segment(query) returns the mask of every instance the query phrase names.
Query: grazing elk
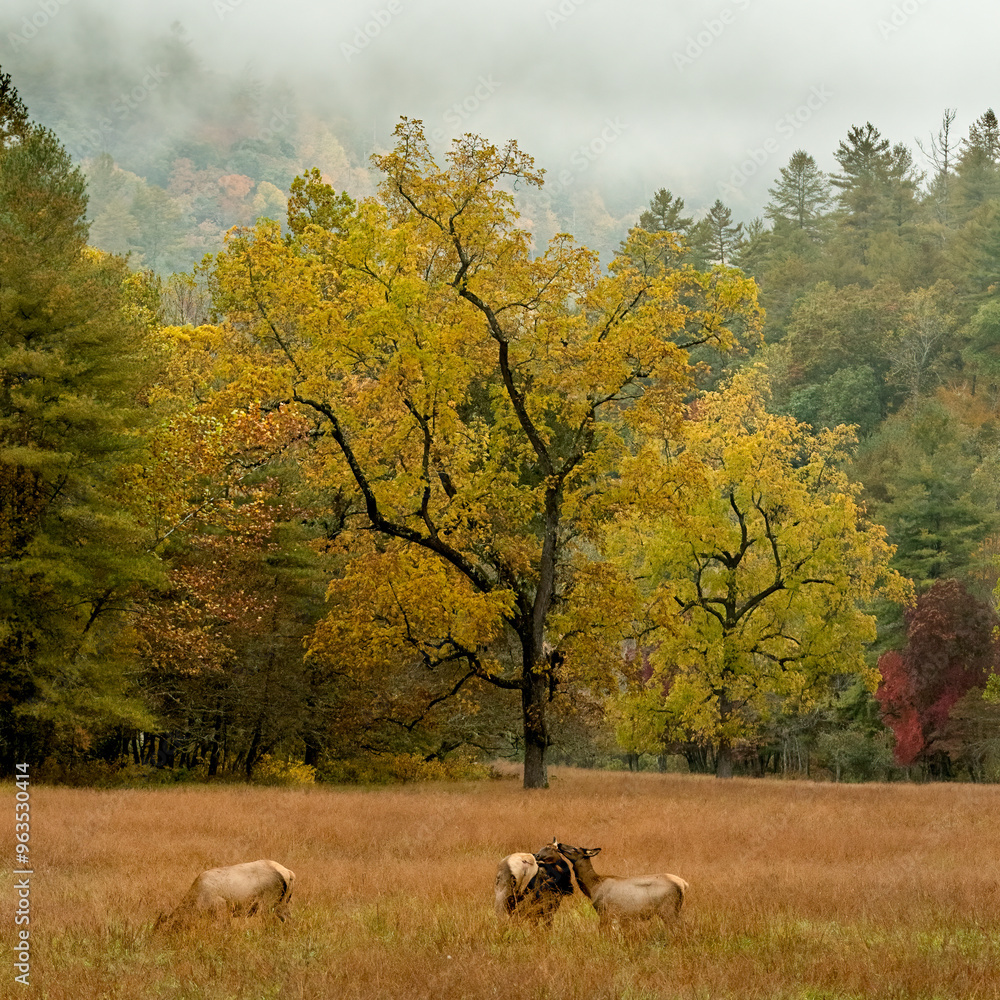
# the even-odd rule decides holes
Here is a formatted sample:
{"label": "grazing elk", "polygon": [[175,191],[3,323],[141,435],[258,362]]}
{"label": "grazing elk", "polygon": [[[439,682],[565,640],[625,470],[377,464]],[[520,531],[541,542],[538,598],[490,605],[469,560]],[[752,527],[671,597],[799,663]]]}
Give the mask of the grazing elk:
{"label": "grazing elk", "polygon": [[495,906],[498,916],[525,919],[550,927],[564,896],[573,895],[573,886],[569,865],[552,846],[547,846],[536,854],[516,853],[503,859],[498,867],[495,889]]}
{"label": "grazing elk", "polygon": [[289,908],[295,874],[273,860],[261,860],[207,870],[198,875],[174,912],[165,919],[161,914],[156,926],[176,927],[197,916],[252,915],[262,908],[271,908],[280,921],[284,921],[289,915]]}
{"label": "grazing elk", "polygon": [[683,878],[670,874],[657,874],[634,877],[625,877],[610,875],[597,875],[590,859],[599,853],[601,848],[587,849],[556,843],[557,851],[572,864],[574,874],[581,889],[590,899],[599,916],[602,931],[615,922],[622,928],[659,918],[664,924],[668,924],[679,916],[688,884]]}

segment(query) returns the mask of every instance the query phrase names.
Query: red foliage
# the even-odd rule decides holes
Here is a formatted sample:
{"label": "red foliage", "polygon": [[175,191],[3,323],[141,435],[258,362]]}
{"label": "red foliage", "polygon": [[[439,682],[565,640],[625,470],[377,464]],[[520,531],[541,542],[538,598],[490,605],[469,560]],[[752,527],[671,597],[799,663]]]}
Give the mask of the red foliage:
{"label": "red foliage", "polygon": [[897,651],[890,651],[880,657],[878,667],[883,679],[875,695],[881,706],[883,720],[894,732],[896,742],[894,752],[897,763],[904,766],[913,762],[925,747],[920,718],[914,706],[914,692],[911,674],[904,656]]}
{"label": "red foliage", "polygon": [[971,688],[984,685],[988,674],[1000,663],[996,629],[1000,620],[992,607],[970,595],[958,580],[935,581],[906,613],[907,643],[903,650],[886,652],[878,661],[883,680],[876,693],[885,723],[892,728],[896,737],[895,757],[898,763],[906,765],[920,758],[926,759],[933,751],[935,741],[944,729],[952,708]]}

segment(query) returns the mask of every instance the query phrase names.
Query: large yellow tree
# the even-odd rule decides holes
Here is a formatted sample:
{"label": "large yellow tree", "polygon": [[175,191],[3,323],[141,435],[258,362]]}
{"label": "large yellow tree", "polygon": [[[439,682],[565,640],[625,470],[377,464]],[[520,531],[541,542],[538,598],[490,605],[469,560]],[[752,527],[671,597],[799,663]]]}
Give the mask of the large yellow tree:
{"label": "large yellow tree", "polygon": [[622,535],[628,551],[647,580],[657,642],[650,658],[654,670],[638,697],[634,691],[620,702],[624,729],[647,734],[654,725],[662,736],[696,740],[713,746],[718,776],[731,777],[735,741],[753,736],[773,694],[805,707],[827,691],[831,676],[858,674],[874,688],[879,676],[864,654],[875,637],[875,616],[869,612],[875,598],[906,600],[910,585],[888,565],[895,548],[885,541],[885,529],[869,521],[858,497],[860,486],[848,480],[842,465],[855,436],[847,426],[813,433],[808,425],[766,411],[767,381],[763,369],[752,367],[739,372],[724,389],[699,399],[674,462],[685,462],[686,475],[678,477],[678,503],[664,518],[645,521],[642,528]]}
{"label": "large yellow tree", "polygon": [[663,503],[673,489],[646,471],[662,467],[663,444],[678,434],[691,381],[687,347],[707,342],[724,349],[759,323],[754,284],[730,269],[707,274],[662,268],[664,235],[633,234],[628,252],[604,275],[594,254],[563,236],[533,257],[530,234],[519,227],[513,192],[520,185],[541,185],[543,175],[512,141],[500,149],[471,134],[454,142],[443,166],[431,157],[420,122],[402,120],[393,151],[375,160],[385,177],[378,197],[353,206],[312,176],[296,184],[287,239],[273,223],[233,233],[215,271],[216,301],[230,329],[258,346],[258,364],[246,381],[263,404],[294,403],[315,423],[311,475],[339,511],[329,535],[344,558],[344,571],[329,587],[330,613],[314,635],[309,653],[316,663],[383,679],[386,691],[402,676],[426,676],[428,701],[436,702],[483,681],[519,693],[523,719],[526,787],[546,786],[546,706],[557,686],[584,676],[595,689],[607,682],[640,600],[628,577],[601,559],[599,542],[606,524],[632,506]]}

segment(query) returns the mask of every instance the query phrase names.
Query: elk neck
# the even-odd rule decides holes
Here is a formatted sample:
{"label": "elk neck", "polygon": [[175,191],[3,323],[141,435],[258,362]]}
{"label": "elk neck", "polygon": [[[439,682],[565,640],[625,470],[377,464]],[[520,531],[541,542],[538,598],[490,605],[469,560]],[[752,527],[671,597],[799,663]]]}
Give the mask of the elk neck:
{"label": "elk neck", "polygon": [[571,862],[577,882],[584,894],[589,898],[593,898],[593,894],[603,880],[603,876],[598,875],[594,870],[591,860],[587,858],[581,858]]}

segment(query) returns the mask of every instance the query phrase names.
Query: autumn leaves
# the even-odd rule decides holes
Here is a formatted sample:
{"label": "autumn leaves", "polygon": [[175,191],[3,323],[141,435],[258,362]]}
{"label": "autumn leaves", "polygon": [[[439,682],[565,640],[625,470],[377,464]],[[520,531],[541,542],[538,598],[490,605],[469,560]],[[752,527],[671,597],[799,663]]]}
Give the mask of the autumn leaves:
{"label": "autumn leaves", "polygon": [[225,393],[240,385],[265,413],[288,406],[312,427],[305,469],[318,491],[347,499],[333,543],[342,562],[329,614],[311,636],[308,655],[318,668],[364,670],[392,689],[419,662],[437,699],[478,683],[521,691],[528,786],[546,784],[547,704],[575,687],[618,695],[622,643],[638,638],[655,652],[657,681],[640,693],[637,710],[664,711],[708,740],[732,742],[747,724],[747,708],[768,691],[806,699],[831,672],[865,669],[860,651],[872,625],[857,605],[886,586],[888,550],[880,531],[867,523],[836,463],[843,436],[812,437],[804,426],[766,414],[764,376],[755,370],[692,406],[691,348],[728,350],[760,329],[754,284],[729,268],[702,274],[680,264],[670,237],[635,231],[608,273],[602,275],[593,254],[562,236],[542,252],[519,227],[511,190],[543,179],[513,142],[500,149],[471,134],[455,142],[444,167],[433,161],[419,122],[402,120],[393,152],[377,159],[386,176],[378,200],[354,206],[311,176],[299,186],[290,236],[271,224],[233,233],[213,272],[217,299],[240,357]]}

